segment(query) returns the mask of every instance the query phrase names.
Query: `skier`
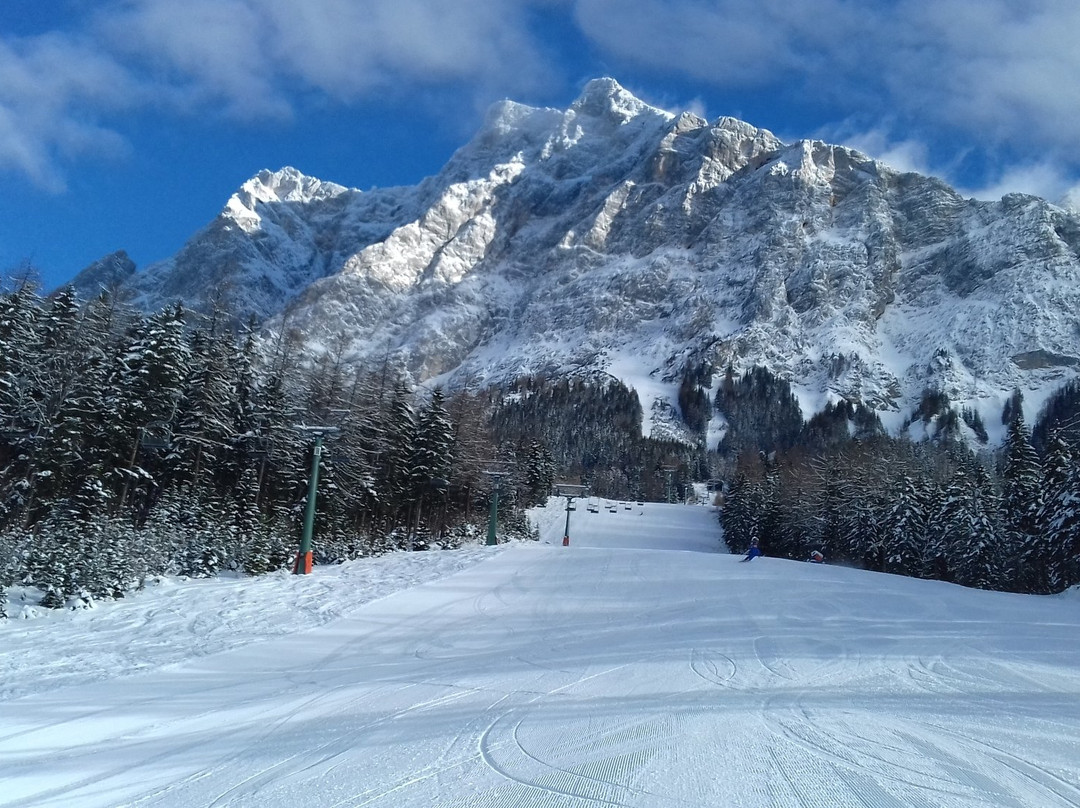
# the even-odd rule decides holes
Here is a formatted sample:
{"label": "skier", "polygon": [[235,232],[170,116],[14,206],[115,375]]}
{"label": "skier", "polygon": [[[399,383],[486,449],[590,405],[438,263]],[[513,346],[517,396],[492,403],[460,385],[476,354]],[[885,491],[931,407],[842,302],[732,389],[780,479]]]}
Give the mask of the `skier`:
{"label": "skier", "polygon": [[824,557],[823,553],[819,550],[815,550],[810,554],[809,563],[815,563],[820,564],[824,562]]}
{"label": "skier", "polygon": [[745,558],[741,560],[744,562],[750,561],[757,557],[762,555],[762,552],[758,545],[757,539],[753,539],[747,554]]}

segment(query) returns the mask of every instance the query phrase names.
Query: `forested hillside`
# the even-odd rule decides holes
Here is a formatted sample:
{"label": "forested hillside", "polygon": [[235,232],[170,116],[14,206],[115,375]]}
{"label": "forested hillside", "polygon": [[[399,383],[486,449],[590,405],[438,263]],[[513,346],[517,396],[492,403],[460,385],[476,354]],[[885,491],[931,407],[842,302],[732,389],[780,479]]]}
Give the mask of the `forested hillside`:
{"label": "forested hillside", "polygon": [[[525,377],[503,389],[411,389],[390,360],[358,369],[333,350],[303,357],[288,335],[263,338],[218,309],[202,315],[176,306],[147,316],[105,295],[83,304],[68,290],[43,298],[28,283],[15,283],[0,298],[0,584],[38,587],[49,607],[120,596],[160,573],[205,576],[228,570],[257,574],[290,565],[295,557],[311,467],[313,426],[329,427],[317,500],[315,560],[324,564],[398,548],[448,547],[482,531],[498,484],[502,532],[528,533],[522,508],[545,501],[555,480],[585,483],[595,495],[624,499],[681,500],[693,481],[723,478],[722,519],[733,551],[757,539],[769,554],[801,558],[817,547],[831,558],[878,570],[1028,592],[1055,592],[1080,581],[1080,477],[1075,462],[1078,386],[1062,387],[1036,424],[1033,446],[1018,392],[1004,409],[1009,438],[1000,452],[986,445],[986,429],[973,413],[954,409],[940,392],[928,391],[911,419],[925,439],[888,435],[870,408],[843,400],[806,419],[786,382],[757,367],[738,377],[728,368],[710,401],[712,367],[687,367],[679,398],[688,441],[644,437],[639,396],[611,376]],[[726,426],[719,445],[706,445],[709,424],[721,418]]]}
{"label": "forested hillside", "polygon": [[[1001,413],[1007,430],[1005,444],[995,451],[985,447],[986,428],[974,414],[953,409],[944,395],[928,390],[910,421],[927,438],[915,442],[905,435],[888,437],[871,411],[844,401],[810,418],[796,435],[792,419],[769,419],[761,413],[790,411],[792,403],[785,385],[759,369],[738,380],[726,379],[717,402],[742,402],[767,423],[780,423],[779,431],[752,432],[745,426],[748,416],[732,419],[743,426],[720,444],[730,446],[722,513],[728,545],[741,552],[756,540],[767,554],[805,560],[815,548],[832,560],[886,572],[952,581],[970,586],[1034,593],[1059,592],[1080,582],[1080,474],[1075,457],[1080,395],[1076,384],[1067,385],[1051,398],[1035,427],[1041,452],[1036,450],[1023,416],[1022,397],[1016,392]],[[750,437],[766,448],[753,451]]]}
{"label": "forested hillside", "polygon": [[233,331],[221,311],[201,316],[177,306],[146,317],[105,295],[83,305],[67,290],[45,299],[23,282],[0,297],[0,585],[25,584],[42,588],[47,606],[119,596],[155,574],[212,575],[227,568],[255,574],[289,565],[295,556],[311,465],[311,426],[329,426],[319,486],[315,550],[317,562],[326,563],[401,547],[453,546],[487,519],[494,479],[502,479],[502,530],[525,530],[519,505],[547,495],[555,470],[538,444],[500,445],[488,428],[492,400],[461,390],[447,397],[441,390],[409,390],[388,365],[356,372],[330,356],[304,363],[287,338],[265,343],[251,330]]}

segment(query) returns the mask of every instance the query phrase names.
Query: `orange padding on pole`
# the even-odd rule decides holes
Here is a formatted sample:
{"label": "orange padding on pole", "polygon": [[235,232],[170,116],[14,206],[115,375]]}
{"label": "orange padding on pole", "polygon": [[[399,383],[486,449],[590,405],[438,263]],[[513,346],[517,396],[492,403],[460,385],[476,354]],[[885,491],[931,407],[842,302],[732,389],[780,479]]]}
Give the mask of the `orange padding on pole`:
{"label": "orange padding on pole", "polygon": [[293,574],[311,574],[313,566],[312,552],[310,552],[298,554],[294,565]]}
{"label": "orange padding on pole", "polygon": [[568,536],[564,536],[563,541],[563,546],[568,546],[569,544],[569,538]]}

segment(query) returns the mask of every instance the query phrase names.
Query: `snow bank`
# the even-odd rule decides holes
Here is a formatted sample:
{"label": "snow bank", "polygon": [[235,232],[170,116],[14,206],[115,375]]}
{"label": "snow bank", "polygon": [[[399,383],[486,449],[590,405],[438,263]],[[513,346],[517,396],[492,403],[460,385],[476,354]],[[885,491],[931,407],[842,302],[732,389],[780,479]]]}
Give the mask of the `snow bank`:
{"label": "snow bank", "polygon": [[213,579],[158,578],[142,592],[86,610],[62,611],[42,609],[20,602],[18,591],[9,606],[10,620],[0,622],[0,700],[154,669],[275,637],[304,631],[350,614],[367,603],[420,584],[443,578],[498,554],[506,545],[494,547],[468,546],[458,550],[393,553],[332,566],[320,566],[309,576],[296,576],[284,571],[257,577],[223,576]]}

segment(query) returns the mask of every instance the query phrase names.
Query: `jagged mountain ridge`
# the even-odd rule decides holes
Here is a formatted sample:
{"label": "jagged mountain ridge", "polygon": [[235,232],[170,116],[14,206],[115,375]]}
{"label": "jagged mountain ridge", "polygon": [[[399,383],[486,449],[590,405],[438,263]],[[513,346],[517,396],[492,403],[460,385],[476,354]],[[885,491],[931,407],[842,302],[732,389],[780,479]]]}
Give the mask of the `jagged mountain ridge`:
{"label": "jagged mountain ridge", "polygon": [[995,204],[964,199],[938,179],[896,171],[852,149],[811,140],[785,144],[770,133],[729,117],[709,122],[691,114],[673,115],[643,103],[610,79],[598,79],[566,110],[538,109],[507,101],[494,106],[480,131],[439,173],[414,187],[358,191],[308,178],[293,169],[261,173],[244,185],[214,221],[172,258],[124,281],[144,307],[156,307],[179,297],[194,303],[223,288],[271,329],[295,328],[315,350],[332,349],[355,363],[396,356],[416,380],[499,382],[527,373],[607,372],[637,387],[646,411],[666,412],[686,361],[711,362],[718,367],[764,365],[792,381],[808,416],[832,396],[866,401],[884,413],[906,414],[925,386],[992,414],[1013,387],[1024,389],[1031,404],[1075,373],[1080,354],[1080,218],[1033,196],[1010,195]]}

